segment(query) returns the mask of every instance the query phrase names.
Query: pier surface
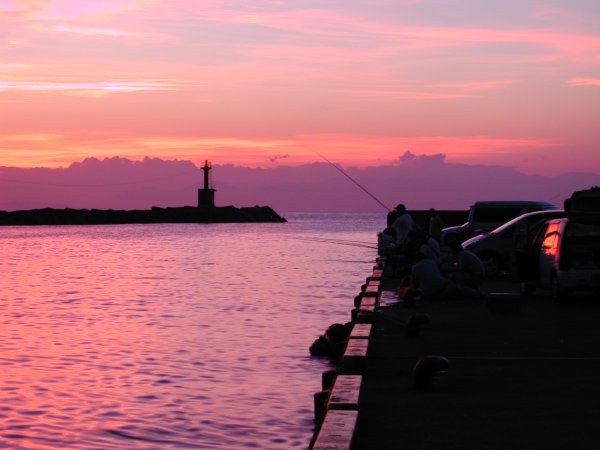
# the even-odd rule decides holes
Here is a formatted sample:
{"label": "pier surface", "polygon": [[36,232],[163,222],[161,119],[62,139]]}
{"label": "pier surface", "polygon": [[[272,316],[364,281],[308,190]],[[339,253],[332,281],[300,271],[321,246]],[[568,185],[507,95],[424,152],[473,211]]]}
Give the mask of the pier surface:
{"label": "pier surface", "polygon": [[[517,293],[518,287],[507,278],[488,279],[482,289],[490,294],[486,299],[419,302],[412,308],[395,301],[399,280],[383,277],[378,305],[373,313],[357,408],[358,413],[349,448],[357,449],[479,449],[596,449],[600,444],[600,430],[597,425],[600,414],[600,301],[594,295],[575,295],[563,303],[553,302],[549,294],[523,297]],[[415,370],[418,361],[422,367],[433,361],[431,377],[423,384]],[[406,332],[412,316],[425,317],[431,320]],[[344,372],[344,365],[338,364],[338,372]],[[440,362],[447,361],[448,367],[438,366]],[[441,356],[427,361],[428,356]]]}

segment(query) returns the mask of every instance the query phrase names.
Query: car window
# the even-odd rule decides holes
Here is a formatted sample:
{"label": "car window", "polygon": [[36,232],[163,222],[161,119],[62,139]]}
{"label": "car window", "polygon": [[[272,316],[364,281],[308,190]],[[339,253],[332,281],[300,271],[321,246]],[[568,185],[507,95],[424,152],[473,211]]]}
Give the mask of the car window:
{"label": "car window", "polygon": [[550,223],[546,229],[542,243],[542,251],[547,254],[551,255],[555,254],[558,246],[560,223]]}
{"label": "car window", "polygon": [[532,242],[534,246],[541,246],[543,241],[547,235],[552,231],[550,230],[557,230],[558,224],[554,224],[552,223],[548,224],[544,223],[544,226],[540,227]]}
{"label": "car window", "polygon": [[557,230],[547,233],[542,243],[542,252],[548,255],[554,255],[557,253],[559,234]]}
{"label": "car window", "polygon": [[542,247],[549,250],[552,249],[556,249],[558,241],[559,233],[555,231],[551,233],[546,235],[542,243]]}

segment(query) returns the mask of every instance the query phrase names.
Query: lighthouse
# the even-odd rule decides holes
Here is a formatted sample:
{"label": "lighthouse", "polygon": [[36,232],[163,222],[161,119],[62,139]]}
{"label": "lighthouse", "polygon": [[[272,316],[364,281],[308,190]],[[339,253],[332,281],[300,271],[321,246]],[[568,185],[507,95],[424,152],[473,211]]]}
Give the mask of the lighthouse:
{"label": "lighthouse", "polygon": [[210,209],[215,207],[214,195],[215,191],[212,187],[210,172],[212,168],[206,159],[203,167],[201,167],[204,173],[204,181],[203,188],[198,190],[198,208],[206,209]]}

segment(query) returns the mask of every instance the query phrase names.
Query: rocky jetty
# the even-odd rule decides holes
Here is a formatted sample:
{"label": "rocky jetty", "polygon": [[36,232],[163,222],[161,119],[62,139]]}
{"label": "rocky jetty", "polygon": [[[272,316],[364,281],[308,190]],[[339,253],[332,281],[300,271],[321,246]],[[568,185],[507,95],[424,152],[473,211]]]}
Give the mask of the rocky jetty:
{"label": "rocky jetty", "polygon": [[188,206],[184,207],[171,207],[163,208],[157,207],[147,210],[119,210],[79,209],[54,209],[50,208],[15,211],[0,211],[0,225],[8,226],[15,225],[84,225],[107,224],[158,223],[227,223],[250,222],[285,222],[287,221],[268,206],[259,206],[238,208],[233,206],[202,208]]}

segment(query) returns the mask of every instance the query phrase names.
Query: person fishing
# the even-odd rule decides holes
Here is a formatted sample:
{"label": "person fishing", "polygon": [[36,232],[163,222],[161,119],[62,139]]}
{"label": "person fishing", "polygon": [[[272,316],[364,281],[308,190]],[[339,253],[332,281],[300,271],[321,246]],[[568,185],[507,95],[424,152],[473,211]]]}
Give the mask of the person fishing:
{"label": "person fishing", "polygon": [[437,211],[433,208],[430,208],[428,213],[429,217],[429,235],[433,238],[439,243],[441,242],[441,234],[443,227],[443,222],[441,217]]}
{"label": "person fishing", "polygon": [[401,249],[405,247],[407,241],[410,233],[413,227],[413,220],[410,214],[407,213],[405,205],[401,204],[398,204],[395,209],[397,213],[397,217],[392,224],[391,227],[396,233],[396,246]]}
{"label": "person fishing", "polygon": [[396,234],[394,230],[390,227],[386,227],[383,231],[377,234],[377,244],[378,254],[381,256],[386,256],[391,255],[393,251],[395,246],[396,238]]}

